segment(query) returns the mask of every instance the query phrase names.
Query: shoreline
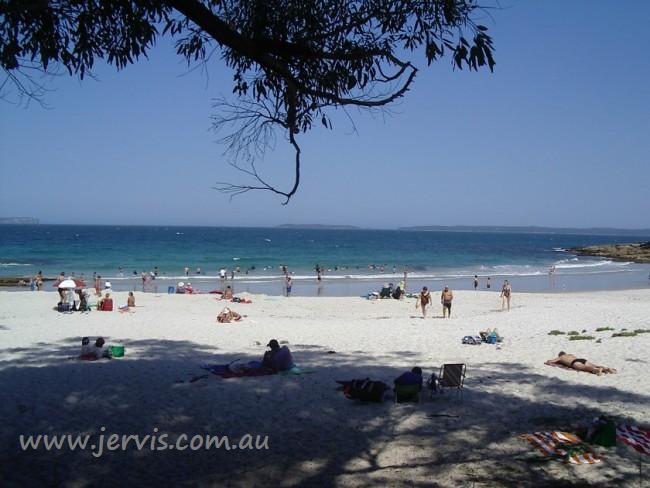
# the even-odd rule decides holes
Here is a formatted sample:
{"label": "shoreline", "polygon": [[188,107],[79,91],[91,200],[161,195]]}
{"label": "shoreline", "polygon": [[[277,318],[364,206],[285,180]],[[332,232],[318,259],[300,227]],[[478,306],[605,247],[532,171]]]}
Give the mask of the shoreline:
{"label": "shoreline", "polygon": [[[596,271],[592,272],[518,275],[506,274],[490,274],[491,288],[486,290],[486,275],[479,275],[479,291],[500,292],[503,280],[507,279],[512,283],[515,293],[559,293],[604,290],[624,290],[645,289],[650,287],[650,264],[629,265],[619,271]],[[222,282],[218,277],[201,275],[168,277],[160,276],[156,279],[148,282],[144,287],[140,278],[108,276],[102,279],[102,286],[105,281],[110,281],[114,291],[135,291],[151,293],[167,293],[169,287],[175,288],[179,282],[190,283],[198,291],[205,293],[215,290],[221,290],[224,284],[231,286],[235,292],[242,292],[280,296],[285,293],[283,277],[275,275],[255,275],[248,277],[238,276],[233,280],[229,279]],[[323,296],[356,297],[380,290],[385,283],[392,283],[396,285],[404,279],[402,274],[389,274],[382,276],[370,275],[366,278],[339,275],[335,277],[326,274],[320,283],[313,277],[291,275],[293,283],[292,296]],[[473,290],[473,275],[422,277],[414,273],[407,276],[407,293],[418,293],[424,285],[433,291],[448,286],[455,290]],[[15,292],[20,291],[29,291],[29,285],[20,286],[0,286],[0,290]],[[44,281],[42,291],[55,291],[51,281]],[[86,281],[86,288],[93,288],[92,278]]]}

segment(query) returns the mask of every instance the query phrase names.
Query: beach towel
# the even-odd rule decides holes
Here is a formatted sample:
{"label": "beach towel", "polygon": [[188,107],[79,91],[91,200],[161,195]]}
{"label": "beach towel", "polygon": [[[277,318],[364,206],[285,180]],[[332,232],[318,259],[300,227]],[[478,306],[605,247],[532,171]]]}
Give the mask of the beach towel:
{"label": "beach towel", "polygon": [[562,369],[564,369],[577,372],[577,373],[581,372],[585,372],[583,371],[577,370],[573,368],[571,368],[562,364],[556,363],[543,363],[548,366],[555,367]]}
{"label": "beach towel", "polygon": [[301,368],[294,366],[294,367],[285,371],[280,371],[279,374],[282,375],[298,375],[309,374],[314,373],[314,370],[310,370]]}
{"label": "beach towel", "polygon": [[[231,367],[233,363],[221,365],[206,364],[199,366],[203,369],[223,378],[231,378],[248,377],[263,376],[277,374],[274,370],[264,367],[257,361],[248,363],[254,366],[247,369],[239,369]],[[278,372],[282,375],[300,375],[313,373],[313,370],[303,369],[295,366],[289,370]]]}
{"label": "beach towel", "polygon": [[204,364],[206,365],[201,365],[201,368],[223,378],[232,378],[247,377],[271,375],[276,374],[273,370],[268,368],[262,367],[234,371],[229,368],[230,364],[218,365]]}
{"label": "beach towel", "polygon": [[527,440],[543,454],[548,457],[557,460],[566,464],[593,464],[602,462],[602,457],[596,454],[575,435],[567,432],[554,431],[550,432],[538,432],[531,434],[522,434],[520,437]]}
{"label": "beach towel", "polygon": [[619,425],[617,428],[617,439],[621,441],[641,453],[650,456],[650,431],[644,430],[636,426],[628,425]]}

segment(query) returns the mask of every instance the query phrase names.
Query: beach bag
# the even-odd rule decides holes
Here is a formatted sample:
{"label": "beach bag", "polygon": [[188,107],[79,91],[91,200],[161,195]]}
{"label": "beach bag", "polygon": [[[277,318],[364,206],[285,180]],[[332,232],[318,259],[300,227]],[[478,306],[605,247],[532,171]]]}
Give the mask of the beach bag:
{"label": "beach bag", "polygon": [[606,416],[601,416],[593,420],[594,421],[587,434],[587,441],[591,443],[606,447],[616,446],[616,424],[614,420]]}
{"label": "beach bag", "polygon": [[437,377],[436,373],[432,373],[430,378],[429,378],[426,383],[428,389],[429,389],[433,392],[431,393],[436,393],[441,390],[438,377]]}
{"label": "beach bag", "polygon": [[368,378],[364,379],[353,380],[345,386],[344,391],[346,398],[354,400],[359,400],[365,402],[383,402],[384,394],[388,387],[386,384],[380,381],[372,381]]}
{"label": "beach bag", "polygon": [[123,357],[125,352],[125,350],[124,346],[118,345],[112,345],[114,346],[109,346],[108,349],[110,356],[116,358]]}
{"label": "beach bag", "polygon": [[462,340],[462,344],[476,345],[480,345],[482,341],[480,336],[464,336]]}
{"label": "beach bag", "polygon": [[57,304],[57,308],[58,312],[69,312],[70,310],[70,304],[66,302],[65,302]]}

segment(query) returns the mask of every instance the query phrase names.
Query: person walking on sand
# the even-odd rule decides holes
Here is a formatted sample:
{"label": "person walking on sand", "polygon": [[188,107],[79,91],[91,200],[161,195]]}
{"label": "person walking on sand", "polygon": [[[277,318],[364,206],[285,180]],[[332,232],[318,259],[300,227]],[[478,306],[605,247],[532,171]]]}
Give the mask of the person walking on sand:
{"label": "person walking on sand", "polygon": [[453,297],[453,292],[448,288],[450,287],[445,286],[441,294],[441,302],[443,309],[443,318],[451,318],[451,308]]}
{"label": "person walking on sand", "polygon": [[501,294],[502,302],[502,311],[503,311],[507,303],[507,310],[510,311],[510,302],[511,298],[512,290],[511,286],[508,280],[505,280],[503,285],[502,288]]}
{"label": "person walking on sand", "polygon": [[432,299],[427,287],[423,287],[421,292],[416,303],[416,308],[420,307],[422,311],[422,318],[425,319],[426,315],[427,308],[432,304]]}
{"label": "person walking on sand", "polygon": [[475,274],[473,284],[475,292],[476,291],[479,285],[479,279],[477,275],[476,276]]}

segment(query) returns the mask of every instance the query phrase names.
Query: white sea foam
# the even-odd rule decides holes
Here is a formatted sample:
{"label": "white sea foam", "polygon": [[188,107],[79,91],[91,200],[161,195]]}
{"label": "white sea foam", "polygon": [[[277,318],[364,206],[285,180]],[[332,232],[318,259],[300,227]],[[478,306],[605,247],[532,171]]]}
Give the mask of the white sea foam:
{"label": "white sea foam", "polygon": [[33,264],[25,263],[17,263],[11,262],[9,263],[0,263],[0,266],[4,267],[21,266],[33,266]]}
{"label": "white sea foam", "polygon": [[569,260],[564,260],[558,261],[555,265],[557,269],[569,269],[588,268],[608,266],[619,267],[627,266],[633,263],[629,262],[615,262],[610,260],[594,261],[582,261],[582,262],[577,259],[573,259]]}

